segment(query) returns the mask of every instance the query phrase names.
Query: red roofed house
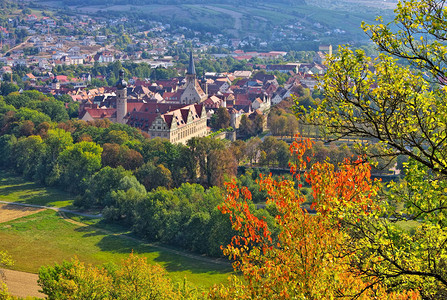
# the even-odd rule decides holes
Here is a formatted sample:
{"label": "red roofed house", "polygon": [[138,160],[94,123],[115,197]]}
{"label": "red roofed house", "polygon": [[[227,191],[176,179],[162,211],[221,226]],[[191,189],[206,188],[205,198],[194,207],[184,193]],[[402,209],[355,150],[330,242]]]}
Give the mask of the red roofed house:
{"label": "red roofed house", "polygon": [[25,21],[29,22],[36,21],[38,20],[37,16],[34,14],[30,14],[26,17]]}
{"label": "red roofed house", "polygon": [[115,114],[116,110],[117,109],[111,108],[107,109],[95,108],[86,108],[83,115],[78,117],[82,120],[87,121],[90,121],[98,119],[105,119],[105,118],[109,119],[113,119],[113,115]]}
{"label": "red roofed house", "polygon": [[22,79],[22,81],[36,81],[36,77],[31,73],[29,73],[25,75]]}
{"label": "red roofed house", "polygon": [[206,123],[207,118],[204,104],[192,104],[188,105],[176,103],[177,104],[151,102],[147,103],[142,102],[137,99],[133,100],[128,99],[127,94],[127,83],[124,79],[124,72],[122,69],[119,74],[119,79],[116,85],[116,108],[110,108],[104,109],[95,107],[85,108],[83,113],[80,115],[80,119],[87,121],[97,119],[107,118],[114,122],[126,124],[146,132],[153,138],[158,137],[169,139],[170,143],[186,143],[191,137],[202,137],[208,134]]}

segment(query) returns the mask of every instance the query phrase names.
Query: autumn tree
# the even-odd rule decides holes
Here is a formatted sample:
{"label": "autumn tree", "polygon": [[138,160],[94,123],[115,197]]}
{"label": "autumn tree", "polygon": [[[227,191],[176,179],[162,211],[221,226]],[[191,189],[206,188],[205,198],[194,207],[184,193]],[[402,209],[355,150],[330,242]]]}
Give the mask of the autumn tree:
{"label": "autumn tree", "polygon": [[227,149],[218,149],[211,151],[208,157],[209,162],[208,163],[210,169],[211,169],[209,181],[211,186],[223,186],[224,182],[237,175],[237,164],[236,160],[228,147]]}
{"label": "autumn tree", "polygon": [[[311,114],[311,120],[321,126],[329,139],[350,138],[379,143],[381,150],[374,153],[368,152],[368,144],[364,148],[366,157],[382,156],[390,159],[402,154],[410,158],[405,170],[405,181],[390,184],[386,199],[380,211],[371,213],[378,219],[365,218],[356,223],[347,221],[342,225],[351,232],[351,243],[361,250],[355,261],[351,261],[354,268],[366,278],[376,278],[391,289],[411,288],[419,290],[424,299],[444,299],[447,294],[447,274],[444,266],[447,250],[444,245],[447,234],[446,222],[447,152],[447,100],[445,96],[447,39],[445,34],[447,27],[445,1],[421,0],[409,0],[398,4],[394,20],[385,25],[379,17],[379,24],[373,25],[363,24],[363,28],[382,53],[375,59],[366,56],[363,51],[342,47],[336,55],[329,60],[329,68],[322,82],[324,97],[317,109]],[[398,65],[396,58],[408,62],[407,66]]]}
{"label": "autumn tree", "polygon": [[[230,175],[235,174],[234,169],[236,165],[236,161],[231,153],[225,148],[225,144],[222,140],[207,138],[192,138],[187,143],[190,152],[189,157],[191,167],[199,171],[199,179],[201,183],[207,186],[210,186],[216,183],[222,183],[222,179],[225,174]],[[226,158],[221,156],[226,152]],[[216,166],[220,163],[219,167]]]}
{"label": "autumn tree", "polygon": [[[223,214],[228,214],[234,230],[238,232],[233,238],[231,243],[222,249],[233,262],[234,269],[242,273],[243,279],[233,276],[227,286],[215,286],[209,294],[212,299],[333,299],[337,297],[364,299],[417,299],[419,294],[408,287],[401,287],[399,291],[388,293],[389,286],[382,281],[380,277],[369,277],[365,278],[352,267],[352,261],[360,257],[356,245],[350,244],[350,232],[346,230],[344,224],[348,222],[361,225],[360,219],[369,218],[373,211],[380,210],[376,200],[378,188],[371,179],[369,165],[360,160],[355,164],[343,163],[336,172],[333,165],[328,162],[311,164],[303,155],[312,144],[309,139],[292,144],[291,148],[297,159],[298,165],[292,165],[291,170],[300,186],[296,190],[296,182],[288,180],[274,181],[271,176],[261,176],[260,186],[268,192],[267,206],[269,210],[275,213],[274,224],[269,225],[265,217],[256,217],[256,208],[251,204],[251,194],[246,187],[238,188],[233,181],[227,185],[227,196],[220,208]],[[313,207],[317,213],[313,216],[299,206],[306,200],[301,191],[303,180],[312,187],[314,200]],[[346,252],[345,244],[352,245],[350,252]]]}
{"label": "autumn tree", "polygon": [[245,115],[247,114],[243,114],[240,121],[239,131],[244,137],[248,137],[253,135],[255,131],[254,128],[253,122]]}
{"label": "autumn tree", "polygon": [[268,126],[271,131],[273,135],[282,136],[288,136],[292,138],[298,130],[298,122],[296,118],[293,114],[287,113],[282,109],[278,108],[274,108],[268,115]]}

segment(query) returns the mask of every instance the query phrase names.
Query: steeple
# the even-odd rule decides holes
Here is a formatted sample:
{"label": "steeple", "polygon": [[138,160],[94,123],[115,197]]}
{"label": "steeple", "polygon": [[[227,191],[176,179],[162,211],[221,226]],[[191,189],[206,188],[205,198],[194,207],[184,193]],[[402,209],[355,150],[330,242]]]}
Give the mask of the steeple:
{"label": "steeple", "polygon": [[188,68],[186,74],[186,83],[185,88],[180,98],[181,104],[186,104],[199,103],[207,99],[207,95],[204,92],[200,86],[200,84],[197,79],[192,52],[191,49],[190,55],[190,59]]}
{"label": "steeple", "polygon": [[195,67],[193,58],[192,49],[190,52],[190,57],[188,69],[186,74],[191,75],[196,75]]}

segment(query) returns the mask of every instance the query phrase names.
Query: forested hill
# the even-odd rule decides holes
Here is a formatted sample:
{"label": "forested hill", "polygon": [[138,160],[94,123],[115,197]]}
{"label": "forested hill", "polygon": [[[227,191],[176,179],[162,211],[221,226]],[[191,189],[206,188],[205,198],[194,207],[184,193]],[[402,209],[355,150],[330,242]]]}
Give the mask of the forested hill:
{"label": "forested hill", "polygon": [[[63,0],[64,4],[69,5],[116,5],[120,4],[127,5],[125,4],[136,5],[148,5],[155,4],[166,5],[189,4],[229,4],[233,5],[236,3],[232,0]],[[266,3],[272,3],[268,0],[239,0],[238,4],[242,5]],[[276,3],[288,4],[293,5],[302,5],[306,4],[304,0],[277,0]]]}

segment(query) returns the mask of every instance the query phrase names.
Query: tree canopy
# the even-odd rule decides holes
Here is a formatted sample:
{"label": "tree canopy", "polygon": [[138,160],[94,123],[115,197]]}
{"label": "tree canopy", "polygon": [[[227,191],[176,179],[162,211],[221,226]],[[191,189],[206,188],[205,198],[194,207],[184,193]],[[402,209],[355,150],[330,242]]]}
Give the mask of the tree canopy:
{"label": "tree canopy", "polygon": [[[381,196],[378,212],[370,213],[378,219],[366,218],[357,223],[342,223],[350,233],[352,243],[357,245],[362,255],[350,262],[364,278],[374,278],[391,290],[408,289],[418,290],[424,299],[444,299],[447,294],[447,274],[444,265],[447,250],[444,245],[447,240],[446,215],[447,159],[447,146],[446,58],[447,49],[445,45],[447,27],[445,1],[421,0],[409,0],[398,3],[394,20],[385,25],[379,17],[379,24],[371,25],[363,24],[363,28],[381,52],[379,56],[373,59],[360,50],[355,51],[343,46],[329,61],[328,70],[321,83],[324,97],[317,109],[310,113],[310,120],[320,126],[329,140],[348,138],[364,141],[362,146],[366,158],[383,157],[392,158],[403,154],[410,158],[404,169],[406,176],[401,182],[388,184]],[[377,142],[382,149],[373,153],[368,149]]]}

